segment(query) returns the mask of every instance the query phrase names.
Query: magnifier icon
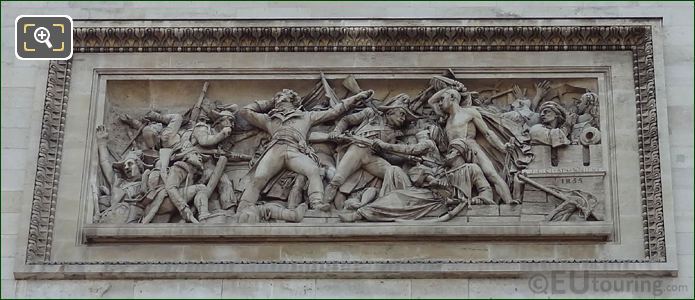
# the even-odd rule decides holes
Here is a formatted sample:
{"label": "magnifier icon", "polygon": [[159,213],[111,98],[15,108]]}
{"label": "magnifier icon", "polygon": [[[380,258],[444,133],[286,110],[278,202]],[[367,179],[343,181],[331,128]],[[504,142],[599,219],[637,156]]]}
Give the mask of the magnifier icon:
{"label": "magnifier icon", "polygon": [[53,47],[50,41],[50,31],[44,27],[38,27],[34,32],[33,36],[35,40],[39,43],[45,43],[49,49]]}

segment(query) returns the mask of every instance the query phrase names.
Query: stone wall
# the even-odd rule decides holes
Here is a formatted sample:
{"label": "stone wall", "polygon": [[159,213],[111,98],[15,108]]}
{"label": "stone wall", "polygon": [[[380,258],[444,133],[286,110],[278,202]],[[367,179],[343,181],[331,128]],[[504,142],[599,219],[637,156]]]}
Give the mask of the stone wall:
{"label": "stone wall", "polygon": [[[32,124],[30,116],[41,112],[45,81],[46,61],[18,61],[13,54],[14,19],[19,14],[69,14],[75,19],[190,19],[255,18],[260,19],[309,18],[545,18],[606,17],[610,18],[663,17],[665,74],[667,95],[658,98],[668,101],[668,113],[676,229],[679,276],[674,278],[645,279],[662,281],[664,285],[685,285],[677,291],[665,291],[664,295],[674,297],[693,297],[693,282],[693,57],[693,6],[687,3],[544,3],[420,3],[414,2],[392,3],[352,3],[346,9],[344,3],[175,3],[164,6],[160,3],[2,3],[2,236],[2,298],[11,297],[194,297],[397,297],[401,298],[434,297],[514,297],[539,296],[529,289],[529,278],[499,279],[478,278],[464,279],[318,279],[174,280],[56,281],[15,281],[12,274],[17,240],[17,224],[27,221],[20,219],[20,202],[24,193],[31,193],[33,182],[25,181],[26,167],[34,159],[28,149],[37,142],[41,124]],[[577,296],[598,296],[646,297],[652,295],[631,292],[613,293],[594,292]],[[611,280],[643,280],[630,277],[619,277]]]}

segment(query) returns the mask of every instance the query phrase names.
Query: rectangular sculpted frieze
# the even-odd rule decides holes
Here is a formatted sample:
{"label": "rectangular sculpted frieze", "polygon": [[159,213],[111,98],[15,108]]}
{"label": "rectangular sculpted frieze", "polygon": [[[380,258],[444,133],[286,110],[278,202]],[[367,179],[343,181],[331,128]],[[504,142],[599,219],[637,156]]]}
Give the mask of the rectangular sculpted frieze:
{"label": "rectangular sculpted frieze", "polygon": [[324,74],[315,74],[316,80],[283,80],[269,86],[258,80],[214,81],[114,81],[107,84],[106,124],[96,128],[99,172],[91,190],[95,224],[199,223],[212,224],[261,223],[310,223],[319,228],[324,223],[389,222],[416,224],[453,222],[459,224],[488,222],[523,223],[606,221],[607,188],[606,171],[602,158],[601,101],[596,80],[555,78],[487,79],[458,79],[453,71],[444,69],[442,74],[419,80],[358,80],[352,74],[328,80]]}
{"label": "rectangular sculpted frieze", "polygon": [[15,274],[16,278],[189,278],[341,276],[415,277],[520,275],[538,270],[577,270],[672,274],[676,269],[667,119],[658,20],[609,21],[561,20],[474,21],[436,20],[384,21],[335,20],[277,21],[270,22],[209,20],[204,23],[144,21],[76,24],[73,59],[49,63],[42,111],[35,116],[41,135],[36,144],[36,168],[26,175],[35,186],[25,203],[26,234]]}

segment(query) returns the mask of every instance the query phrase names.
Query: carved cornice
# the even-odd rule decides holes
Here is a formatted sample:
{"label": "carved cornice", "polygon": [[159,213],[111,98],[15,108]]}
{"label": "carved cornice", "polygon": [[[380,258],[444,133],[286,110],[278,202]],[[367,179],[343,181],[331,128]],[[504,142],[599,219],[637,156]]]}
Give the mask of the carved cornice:
{"label": "carved cornice", "polygon": [[309,260],[297,261],[288,260],[284,261],[254,261],[250,262],[232,261],[227,261],[223,260],[219,261],[119,261],[106,263],[97,261],[84,262],[80,261],[53,261],[44,263],[47,265],[102,265],[106,264],[119,265],[143,265],[156,264],[179,265],[198,265],[203,264],[246,265],[250,264],[259,265],[303,265],[326,264],[335,264],[354,265],[361,264],[365,265],[376,264],[475,264],[504,264],[527,263],[647,263],[651,261],[647,259],[554,259],[550,260],[536,259],[508,259],[486,260],[447,260],[436,259],[432,260],[358,260],[346,261],[342,260],[322,261],[313,261]]}
{"label": "carved cornice", "polygon": [[[490,27],[437,27],[421,26],[415,27],[363,26],[359,27],[113,27],[79,27],[74,29],[74,53],[141,52],[278,52],[423,51],[603,51],[630,50],[633,55],[638,131],[638,143],[640,154],[641,201],[643,214],[645,260],[590,260],[597,263],[616,262],[637,263],[666,262],[666,254],[656,101],[654,65],[651,27],[646,26]],[[32,210],[27,255],[27,264],[68,264],[65,262],[50,262],[50,250],[57,191],[69,81],[70,62],[51,62],[49,72]],[[437,263],[435,260],[417,263]],[[553,262],[545,260],[529,262]]]}
{"label": "carved cornice", "polygon": [[559,51],[596,49],[601,50],[628,50],[641,42],[649,28],[644,26],[612,26],[530,27],[526,26],[502,27],[421,26],[403,27],[381,26],[371,27],[354,27],[147,27],[104,27],[74,28],[74,51],[78,53],[105,52],[337,52],[360,51]]}

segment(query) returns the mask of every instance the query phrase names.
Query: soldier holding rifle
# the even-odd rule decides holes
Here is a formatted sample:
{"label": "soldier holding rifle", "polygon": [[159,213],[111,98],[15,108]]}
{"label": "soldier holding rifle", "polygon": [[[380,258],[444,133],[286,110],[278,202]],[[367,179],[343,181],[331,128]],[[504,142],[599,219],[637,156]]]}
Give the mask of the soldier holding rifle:
{"label": "soldier holding rifle", "polygon": [[[418,117],[407,108],[408,95],[400,94],[391,99],[388,104],[375,108],[371,107],[345,117],[340,120],[333,131],[329,135],[329,139],[338,140],[344,131],[353,126],[358,126],[353,130],[354,138],[336,167],[336,173],[327,187],[324,196],[324,203],[332,202],[341,186],[345,183],[348,177],[360,168],[377,177],[383,179],[386,171],[392,165],[382,157],[378,156],[370,145],[379,140],[388,143],[396,143],[396,138],[403,135],[402,128],[408,120],[412,120]],[[362,142],[354,142],[354,140],[362,140]]]}

